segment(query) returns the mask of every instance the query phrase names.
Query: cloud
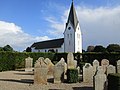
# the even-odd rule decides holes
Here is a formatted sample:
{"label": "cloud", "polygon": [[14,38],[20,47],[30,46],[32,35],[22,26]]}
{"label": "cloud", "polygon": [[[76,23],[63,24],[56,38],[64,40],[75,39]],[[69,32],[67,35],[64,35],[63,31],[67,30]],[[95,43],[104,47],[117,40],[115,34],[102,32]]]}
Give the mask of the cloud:
{"label": "cloud", "polygon": [[120,25],[120,6],[115,7],[113,8],[101,7],[93,9],[79,7],[78,5],[77,10],[78,14],[81,27],[81,28],[83,35],[83,46],[94,45],[100,44],[106,46],[111,43],[116,43],[120,44],[119,37],[120,39],[120,29],[119,31]]}
{"label": "cloud", "polygon": [[[120,39],[119,41],[120,35],[119,36],[120,32],[120,6],[112,7],[113,8],[108,7],[104,7],[90,8],[82,6],[83,7],[79,6],[76,6],[77,14],[80,24],[83,37],[83,47],[85,50],[87,46],[90,45],[96,45],[100,44],[106,46],[111,43],[115,43],[120,44]],[[61,21],[57,20],[57,18],[53,17],[49,17],[46,19],[50,24],[50,28],[49,33],[55,36],[60,35],[64,32],[65,26],[66,20],[67,22],[68,12],[70,10],[66,9],[61,17]]]}
{"label": "cloud", "polygon": [[29,46],[34,42],[39,41],[48,40],[49,39],[48,36],[44,36],[38,37],[32,36],[24,32],[23,32],[22,28],[13,23],[2,21],[0,21],[0,43],[1,41],[0,46],[4,46],[8,44],[12,46],[14,49],[18,50],[22,50]]}
{"label": "cloud", "polygon": [[56,37],[62,37],[63,35],[63,33],[65,25],[63,21],[57,21],[56,18],[52,17],[47,17],[46,20],[47,21],[50,23],[50,27],[48,28],[50,28],[47,32],[52,35]]}

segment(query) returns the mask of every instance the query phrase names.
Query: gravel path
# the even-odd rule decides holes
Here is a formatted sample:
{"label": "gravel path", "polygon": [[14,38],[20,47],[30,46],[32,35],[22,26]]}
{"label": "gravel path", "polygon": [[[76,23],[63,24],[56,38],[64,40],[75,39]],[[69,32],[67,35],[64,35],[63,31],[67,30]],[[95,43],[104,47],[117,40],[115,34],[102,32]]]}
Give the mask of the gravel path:
{"label": "gravel path", "polygon": [[0,90],[93,90],[92,86],[93,88],[93,85],[92,84],[82,83],[84,82],[79,83],[75,83],[71,84],[66,83],[56,84],[48,82],[48,84],[46,85],[34,85],[33,83],[34,77],[33,72],[16,71],[7,71],[5,72],[0,72]]}

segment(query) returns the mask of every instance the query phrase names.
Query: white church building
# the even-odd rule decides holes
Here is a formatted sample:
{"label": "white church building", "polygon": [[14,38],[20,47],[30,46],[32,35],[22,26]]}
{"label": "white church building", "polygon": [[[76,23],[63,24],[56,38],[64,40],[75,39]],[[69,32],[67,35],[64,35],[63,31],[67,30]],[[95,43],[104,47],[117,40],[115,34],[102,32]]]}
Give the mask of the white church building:
{"label": "white church building", "polygon": [[82,53],[82,36],[80,27],[78,19],[76,13],[74,6],[74,3],[72,2],[68,18],[64,32],[64,38],[54,39],[55,40],[50,40],[39,42],[37,42],[31,45],[31,48],[32,52],[71,52],[75,53],[79,52]]}

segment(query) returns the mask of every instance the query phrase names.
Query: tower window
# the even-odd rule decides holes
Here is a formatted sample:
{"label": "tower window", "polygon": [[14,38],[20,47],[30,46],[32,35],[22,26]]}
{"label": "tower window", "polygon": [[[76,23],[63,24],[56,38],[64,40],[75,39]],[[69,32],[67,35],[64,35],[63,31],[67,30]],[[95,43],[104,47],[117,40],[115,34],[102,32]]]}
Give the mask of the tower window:
{"label": "tower window", "polygon": [[72,34],[70,34],[71,39],[72,38]]}
{"label": "tower window", "polygon": [[72,29],[70,28],[72,27],[68,27],[68,30]]}
{"label": "tower window", "polygon": [[69,38],[69,34],[67,34],[68,39]]}
{"label": "tower window", "polygon": [[69,40],[69,44],[70,46],[70,42]]}

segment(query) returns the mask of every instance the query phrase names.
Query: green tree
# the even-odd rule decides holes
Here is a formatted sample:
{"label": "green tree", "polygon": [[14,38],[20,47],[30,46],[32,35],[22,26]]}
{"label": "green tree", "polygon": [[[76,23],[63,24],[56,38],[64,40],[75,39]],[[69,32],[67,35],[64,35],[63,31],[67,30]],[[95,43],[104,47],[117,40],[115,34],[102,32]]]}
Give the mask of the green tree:
{"label": "green tree", "polygon": [[93,51],[96,52],[106,52],[107,51],[106,48],[100,45],[97,46],[96,45]]}
{"label": "green tree", "polygon": [[2,47],[0,47],[0,51],[4,51]]}
{"label": "green tree", "polygon": [[88,46],[87,48],[87,52],[91,52],[95,50],[93,49],[96,47],[92,46]]}
{"label": "green tree", "polygon": [[120,52],[120,45],[116,44],[109,44],[106,49],[107,49],[108,52]]}
{"label": "green tree", "polygon": [[3,47],[3,50],[6,51],[14,51],[12,47],[9,45],[7,45]]}

